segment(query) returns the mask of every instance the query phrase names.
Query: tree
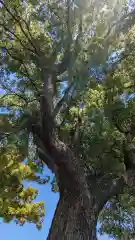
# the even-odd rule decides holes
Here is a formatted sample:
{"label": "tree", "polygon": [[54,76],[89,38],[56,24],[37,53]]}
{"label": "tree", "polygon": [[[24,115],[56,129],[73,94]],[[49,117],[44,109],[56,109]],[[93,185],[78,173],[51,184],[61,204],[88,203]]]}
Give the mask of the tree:
{"label": "tree", "polygon": [[[127,101],[125,96],[123,102],[122,95],[128,89],[134,93],[134,86],[129,85],[133,79],[128,68],[129,65],[134,75],[133,65],[134,61],[134,20],[134,8],[129,12],[127,1],[110,1],[106,4],[102,1],[85,1],[82,7],[81,1],[60,1],[56,0],[44,1],[0,1],[1,5],[0,11],[1,41],[1,88],[6,91],[1,98],[1,107],[8,109],[10,113],[7,120],[10,124],[11,128],[7,125],[2,127],[1,135],[2,141],[2,151],[6,151],[4,156],[8,156],[10,146],[18,152],[22,163],[26,158],[26,165],[35,176],[45,163],[55,175],[53,188],[57,184],[60,193],[60,197],[49,234],[48,239],[96,239],[96,226],[98,218],[103,208],[101,219],[103,224],[102,229],[112,235],[112,230],[108,232],[109,225],[104,227],[104,218],[102,221],[102,216],[106,215],[106,203],[114,198],[131,190],[134,182],[134,100]],[[111,54],[120,51],[120,56],[108,66],[107,60]],[[13,160],[20,166],[20,160]],[[32,150],[28,149],[29,143]],[[60,93],[63,87],[64,93]]]}

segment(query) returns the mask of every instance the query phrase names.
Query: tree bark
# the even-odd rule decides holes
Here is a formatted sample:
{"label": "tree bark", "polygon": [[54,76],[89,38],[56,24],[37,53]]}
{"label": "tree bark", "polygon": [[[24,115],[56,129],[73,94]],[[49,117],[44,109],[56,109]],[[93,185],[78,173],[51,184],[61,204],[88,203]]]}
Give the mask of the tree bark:
{"label": "tree bark", "polygon": [[94,208],[92,210],[92,203],[88,196],[84,195],[76,197],[77,196],[71,195],[67,193],[59,200],[56,210],[52,224],[48,238],[48,240],[59,239],[67,240],[87,240],[85,239],[92,240],[96,240],[96,228],[98,215]]}
{"label": "tree bark", "polygon": [[67,148],[65,155],[60,152],[55,153],[55,156],[60,160],[62,155],[66,161],[59,165],[58,176],[58,181],[60,192],[60,198],[57,206],[49,233],[48,240],[60,239],[61,240],[97,240],[96,232],[96,228],[99,215],[104,206],[109,199],[117,194],[119,194],[125,185],[125,178],[121,177],[114,180],[105,178],[99,183],[99,181],[96,182],[96,177],[95,182],[90,180],[88,186],[88,179],[86,179],[81,166],[79,159],[75,158],[71,150]]}
{"label": "tree bark", "polygon": [[95,203],[94,199],[88,187],[84,172],[82,167],[80,161],[73,153],[64,143],[58,141],[55,144],[54,148],[51,149],[51,155],[54,160],[55,157],[55,161],[58,167],[57,176],[60,193],[60,198],[57,206],[52,224],[48,238],[48,240],[58,239],[62,240],[77,240],[82,239],[86,240],[87,239],[96,240],[96,228],[99,211],[98,203]]}

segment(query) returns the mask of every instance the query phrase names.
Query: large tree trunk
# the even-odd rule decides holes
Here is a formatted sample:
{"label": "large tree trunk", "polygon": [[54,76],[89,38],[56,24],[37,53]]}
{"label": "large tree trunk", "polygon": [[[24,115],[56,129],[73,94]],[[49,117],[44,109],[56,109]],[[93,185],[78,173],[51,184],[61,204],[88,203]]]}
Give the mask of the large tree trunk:
{"label": "large tree trunk", "polygon": [[58,141],[57,147],[54,148],[53,157],[54,155],[59,167],[57,172],[57,176],[60,193],[60,199],[57,206],[52,224],[48,238],[48,240],[53,240],[57,239],[64,240],[74,240],[85,239],[97,240],[96,233],[96,228],[98,216],[100,211],[105,203],[95,200],[95,196],[90,189],[87,183],[83,169],[80,161],[67,146],[62,143]]}
{"label": "large tree trunk", "polygon": [[51,155],[57,164],[58,168],[56,175],[58,182],[60,193],[60,199],[58,203],[52,224],[48,238],[48,240],[53,240],[57,239],[64,240],[77,240],[82,239],[86,240],[87,239],[96,240],[96,229],[97,221],[101,206],[96,202],[94,197],[87,184],[87,180],[86,180],[83,168],[80,161],[66,145],[58,140],[57,139],[57,144],[55,141],[55,146],[51,150]]}
{"label": "large tree trunk", "polygon": [[[76,168],[77,171],[73,173],[72,171],[67,172],[65,168],[60,167],[58,173],[58,177],[59,181],[58,181],[60,189],[60,198],[57,206],[49,233],[48,240],[53,240],[57,239],[62,240],[97,240],[96,232],[96,228],[99,214],[108,200],[117,194],[121,193],[125,184],[125,180],[122,176],[115,179],[111,179],[107,177],[102,178],[102,180],[93,179],[85,179],[83,172]],[[69,149],[69,155],[67,156],[70,163],[74,162],[76,161],[71,161],[72,155]],[[71,170],[69,166],[68,170]],[[78,162],[79,165],[79,159]],[[80,178],[77,177],[80,176]]]}
{"label": "large tree trunk", "polygon": [[48,240],[53,240],[57,239],[62,240],[97,240],[96,231],[97,222],[100,212],[103,208],[107,201],[112,197],[120,193],[123,188],[125,181],[123,177],[116,179],[111,180],[105,177],[100,180],[95,178],[94,180],[86,178],[81,165],[79,159],[75,158],[71,150],[67,148],[65,152],[66,155],[62,152],[60,150],[58,155],[57,150],[55,154],[57,156],[60,162],[62,156],[66,161],[59,165],[59,169],[57,173],[58,181],[60,192],[60,199],[57,206],[49,233]]}
{"label": "large tree trunk", "polygon": [[73,194],[68,193],[61,197],[58,203],[54,217],[50,231],[48,238],[48,240],[60,239],[61,240],[77,240],[81,239],[96,240],[96,229],[98,214],[92,203],[92,201],[90,197],[84,194],[85,195],[76,196]]}
{"label": "large tree trunk", "polygon": [[80,191],[74,187],[73,188],[74,183],[73,183],[71,178],[65,180],[66,174],[63,174],[63,179],[60,185],[63,185],[64,182],[69,182],[72,188],[61,192],[60,189],[60,198],[58,203],[56,209],[48,237],[48,240],[53,240],[57,239],[62,240],[97,240],[96,228],[99,214],[102,209],[107,201],[112,197],[121,192],[124,184],[124,178],[122,177],[111,183],[110,188],[108,183],[107,188],[103,186],[102,182],[102,187],[96,183],[91,182],[90,184],[94,184],[94,191],[90,191],[93,187],[88,186],[88,191],[86,190],[87,182],[84,188],[80,182]]}

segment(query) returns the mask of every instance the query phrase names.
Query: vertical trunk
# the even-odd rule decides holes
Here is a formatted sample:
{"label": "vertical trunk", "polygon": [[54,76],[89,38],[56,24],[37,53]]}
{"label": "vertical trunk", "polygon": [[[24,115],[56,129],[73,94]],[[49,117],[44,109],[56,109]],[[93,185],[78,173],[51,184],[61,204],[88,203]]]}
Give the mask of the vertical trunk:
{"label": "vertical trunk", "polygon": [[58,170],[57,174],[58,182],[60,193],[60,199],[57,206],[51,228],[49,233],[48,240],[53,240],[57,239],[64,240],[97,240],[96,233],[96,229],[97,221],[99,213],[103,207],[100,201],[100,199],[96,200],[90,189],[87,184],[87,180],[86,180],[82,165],[81,166],[80,160],[76,158],[72,151],[62,143],[57,142],[58,145],[52,151],[53,155],[58,163]]}
{"label": "vertical trunk", "polygon": [[61,142],[57,141],[57,148],[55,144],[54,152],[52,149],[53,155],[58,163],[59,169],[57,173],[59,189],[60,191],[60,199],[57,206],[55,214],[50,231],[48,238],[48,240],[53,240],[57,239],[64,240],[84,240],[88,239],[96,240],[96,227],[98,215],[98,209],[95,203],[87,185],[87,182],[85,178],[84,172],[79,159],[75,157],[72,151]]}
{"label": "vertical trunk", "polygon": [[96,240],[96,230],[97,220],[98,216],[96,211],[92,207],[92,203],[88,196],[84,195],[77,198],[74,196],[67,193],[66,195],[61,198],[60,199],[57,206],[55,214],[50,231],[48,238],[48,240],[52,240],[56,239],[65,240]]}
{"label": "vertical trunk", "polygon": [[[60,169],[58,173],[59,175],[60,199],[57,206],[52,224],[48,238],[48,240],[53,240],[57,239],[64,240],[97,240],[96,231],[97,222],[99,214],[102,209],[108,200],[113,196],[114,196],[121,191],[122,186],[124,186],[124,180],[122,176],[116,181],[109,181],[108,184],[106,178],[104,183],[99,184],[98,182],[89,181],[89,186],[88,186],[84,176],[83,177],[83,172],[76,168],[77,172],[71,172],[70,167],[65,168],[60,167]],[[68,154],[71,158],[68,159],[71,161],[72,155]]]}

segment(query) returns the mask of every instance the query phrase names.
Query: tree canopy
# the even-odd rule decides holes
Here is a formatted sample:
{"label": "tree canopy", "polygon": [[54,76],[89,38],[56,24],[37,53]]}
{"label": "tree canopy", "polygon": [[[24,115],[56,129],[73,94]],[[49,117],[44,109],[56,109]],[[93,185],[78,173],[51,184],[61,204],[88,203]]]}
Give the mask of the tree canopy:
{"label": "tree canopy", "polygon": [[[40,103],[40,96],[43,91],[47,94],[52,110],[59,138],[78,154],[85,171],[86,178],[90,178],[92,192],[99,197],[101,193],[95,187],[95,181],[105,192],[109,184],[123,176],[126,183],[122,183],[118,194],[108,199],[106,204],[100,215],[99,220],[101,224],[100,233],[106,233],[119,239],[126,233],[131,240],[135,236],[134,215],[134,207],[135,194],[134,190],[135,144],[135,101],[134,96],[135,86],[134,79],[135,71],[134,67],[135,59],[135,18],[134,5],[129,8],[129,1],[84,1],[83,6],[80,0],[73,1],[69,0],[65,1],[53,0],[46,1],[30,0],[24,1],[14,0],[0,0],[0,52],[1,60],[0,87],[3,91],[0,100],[1,113],[0,128],[1,151],[0,158],[0,216],[7,222],[13,220],[22,225],[26,221],[36,223],[37,227],[41,228],[44,215],[44,203],[33,202],[39,192],[31,187],[25,189],[23,182],[31,180],[42,184],[50,182],[49,176],[43,179],[42,175],[45,163],[55,173],[56,167],[52,162],[38,138],[38,124],[41,120],[42,110]],[[51,183],[53,191],[58,191],[57,173]],[[6,109],[7,113],[3,114],[2,109]],[[36,130],[32,130],[36,124]]]}

